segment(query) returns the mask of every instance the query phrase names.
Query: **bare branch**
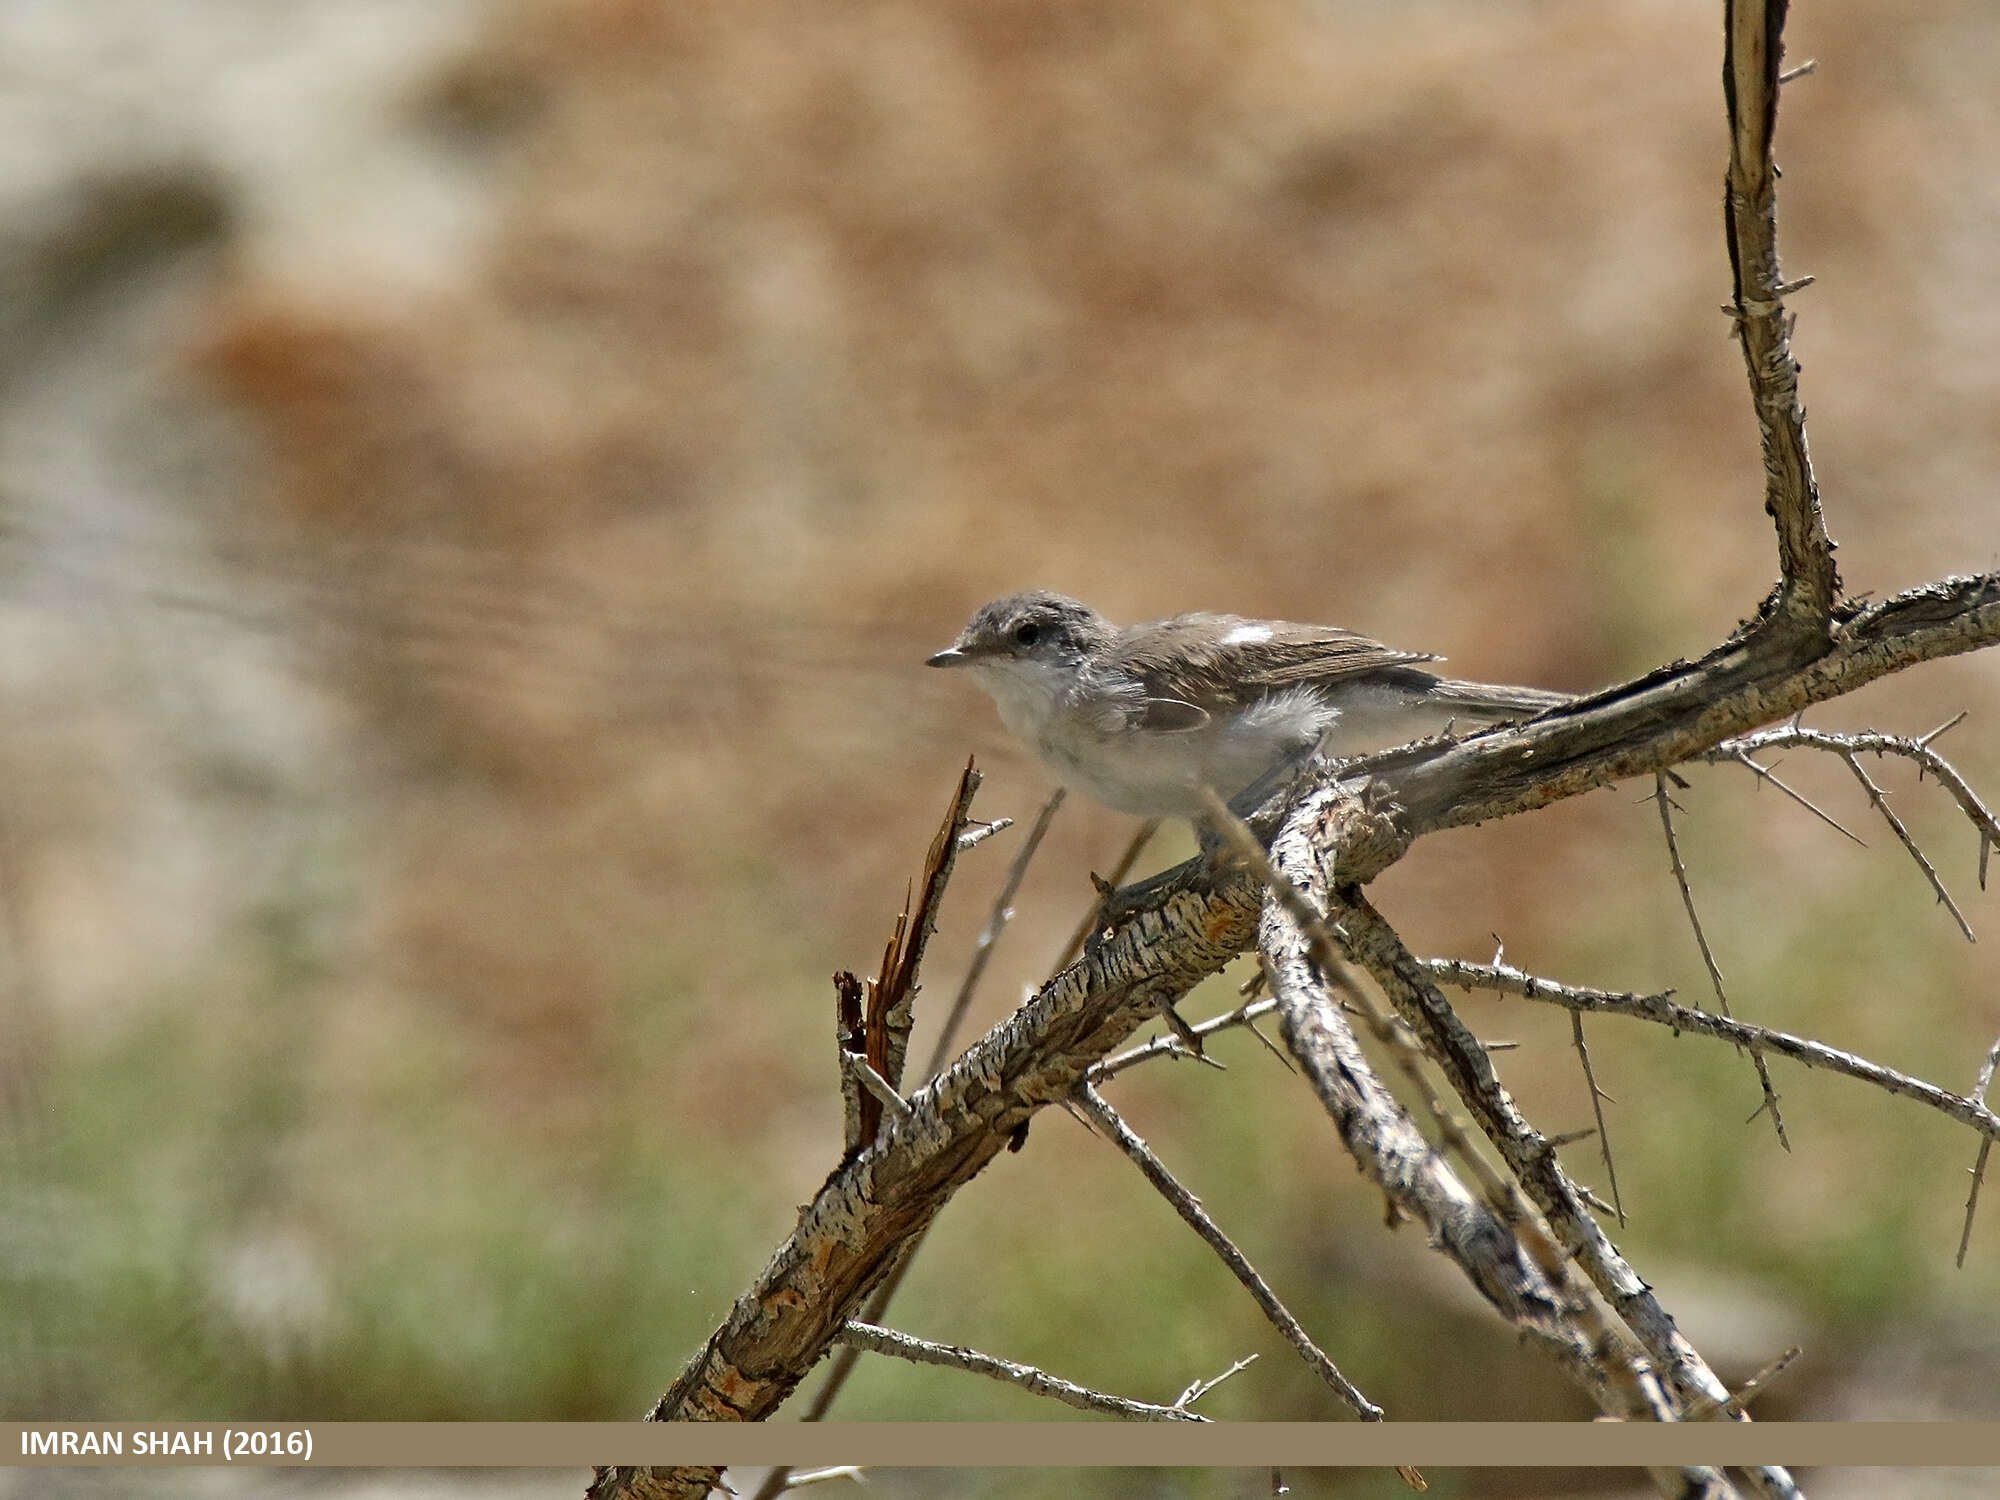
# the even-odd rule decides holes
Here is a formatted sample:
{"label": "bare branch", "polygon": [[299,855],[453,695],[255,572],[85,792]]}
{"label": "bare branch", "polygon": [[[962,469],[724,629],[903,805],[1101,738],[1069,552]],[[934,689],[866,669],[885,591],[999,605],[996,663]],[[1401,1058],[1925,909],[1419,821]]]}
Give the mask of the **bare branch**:
{"label": "bare branch", "polygon": [[1159,907],[1128,914],[1117,929],[909,1099],[910,1115],[885,1120],[879,1138],[836,1168],[767,1266],[649,1415],[654,1419],[756,1420],[777,1408],[952,1194],[981,1170],[1037,1109],[1069,1094],[1088,1069],[1153,1014],[1161,999],[1177,999],[1247,946],[1256,905],[1256,887],[1239,877],[1195,871],[1160,887]]}
{"label": "bare branch", "polygon": [[1503,990],[1526,998],[1557,1004],[1579,1013],[1621,1015],[1652,1022],[1675,1032],[1713,1037],[1746,1048],[1753,1046],[1814,1068],[1848,1076],[1927,1106],[1974,1130],[1987,1140],[2000,1139],[2000,1117],[1974,1097],[1961,1097],[1890,1068],[1822,1043],[1673,1003],[1667,993],[1650,995],[1612,992],[1562,985],[1509,970],[1480,979],[1476,973],[1485,967],[1454,960],[1417,961],[1418,970],[1452,984]]}
{"label": "bare branch", "polygon": [[864,1056],[851,1052],[843,1052],[840,1057],[843,1068],[852,1074],[861,1087],[889,1110],[892,1115],[907,1115],[910,1107],[867,1061]]}
{"label": "bare branch", "polygon": [[1737,750],[1733,755],[1725,755],[1726,745],[1704,757],[1705,760],[1730,759],[1747,767],[1763,781],[1778,788],[1782,793],[1856,845],[1865,848],[1866,842],[1806,797],[1777,776],[1775,772],[1759,763],[1746,751]]}
{"label": "bare branch", "polygon": [[[1581,1008],[1589,1009],[1594,1001],[1631,1001],[1637,998],[1628,992],[1616,992],[1566,985],[1533,975],[1498,960],[1491,964],[1477,964],[1457,959],[1418,959],[1419,969],[1435,982],[1469,990],[1495,991],[1533,999],[1577,999]],[[1664,1000],[1674,993],[1670,990],[1648,998]],[[1498,1044],[1486,1043],[1488,1050],[1494,1050]]]}
{"label": "bare branch", "polygon": [[1715,1412],[1725,1410],[1733,1417],[1743,1417],[1747,1403],[1760,1394],[1803,1353],[1801,1346],[1792,1346],[1740,1385],[1726,1402],[1701,1401],[1692,1406],[1683,1419],[1689,1421],[1705,1420]]}
{"label": "bare branch", "polygon": [[[1342,908],[1342,927],[1350,947],[1422,1037],[1427,1052],[1443,1066],[1456,1091],[1548,1221],[1565,1250],[1603,1296],[1620,1322],[1638,1338],[1658,1373],[1680,1401],[1690,1403],[1705,1396],[1727,1397],[1727,1390],[1661,1306],[1651,1288],[1630,1267],[1587,1211],[1588,1196],[1569,1180],[1554,1155],[1491,1073],[1490,1059],[1432,986],[1393,930],[1355,888]],[[1768,1500],[1794,1500],[1799,1491],[1784,1468],[1761,1465],[1741,1472],[1754,1491]]]}
{"label": "bare branch", "polygon": [[1614,1161],[1602,1105],[1609,1098],[1596,1082],[1585,1038],[1580,1013],[1571,1012],[1573,1042],[1578,1055],[1591,1101],[1601,1156],[1605,1166],[1615,1214],[1622,1227],[1627,1222],[1617,1181]]}
{"label": "bare branch", "polygon": [[870,1033],[875,1025],[874,1008],[879,1001],[881,1022],[886,1034],[886,1050],[878,1054],[872,1034],[868,1060],[892,1090],[901,1084],[912,1023],[917,977],[929,941],[935,931],[943,895],[953,873],[968,822],[971,803],[983,778],[969,756],[952,800],[928,850],[913,911],[906,900],[907,921],[899,920],[884,956],[871,1003]]}
{"label": "bare branch", "polygon": [[[1158,998],[1176,999],[1248,943],[1258,901],[1255,883],[1193,862],[1152,885],[1144,903],[1124,912],[1083,963],[1065,972],[912,1100],[913,1113],[832,1176],[768,1267],[654,1410],[654,1416],[753,1418],[773,1410],[951,1193],[977,1173],[1036,1108],[1067,1094],[1081,1073],[1151,1014]],[[1673,667],[1574,707],[1457,743],[1433,742],[1342,766],[1305,791],[1299,806],[1307,820],[1339,814],[1332,875],[1344,883],[1378,875],[1423,833],[1527,810],[1631,774],[1650,774],[1808,705],[1922,660],[1980,648],[2000,638],[2000,578],[1945,579],[1846,616],[1826,652],[1804,661],[1745,638],[1726,643],[1701,663]],[[1536,1149],[1538,1138],[1507,1102],[1486,1104],[1479,1119],[1614,1308],[1637,1333],[1676,1388],[1720,1389],[1636,1276],[1595,1229],[1581,1195]],[[1370,775],[1377,788],[1364,805],[1327,782]],[[632,1480],[605,1481],[604,1495],[631,1493]],[[1457,1067],[1484,1067],[1466,1054]]]}
{"label": "bare branch", "polygon": [[[1722,977],[1697,912],[1686,870],[1679,851],[1672,818],[1672,803],[1667,793],[1665,777],[1655,775],[1655,795],[1674,877],[1716,997],[1725,1017],[1731,1012]],[[1777,1095],[1762,1053],[1753,1047],[1750,1052],[1763,1096],[1762,1110],[1769,1113],[1781,1145],[1790,1150]]]}
{"label": "bare branch", "polygon": [[866,1094],[857,1075],[847,1065],[849,1057],[860,1057],[865,1061],[867,1044],[864,1011],[867,989],[865,982],[850,971],[840,970],[832,976],[836,1002],[836,1059],[840,1069],[840,1086],[843,1104],[843,1153],[851,1153],[872,1137],[879,1124],[879,1111],[864,1106]]}
{"label": "bare branch", "polygon": [[1872,781],[1856,756],[1850,752],[1841,757],[1863,787],[1871,803],[1889,824],[1892,830],[1925,875],[1941,903],[1945,905],[1968,942],[1976,941],[1975,934],[1935,869],[1900,818],[1890,807],[1882,790]]}
{"label": "bare branch", "polygon": [[[1015,820],[1007,816],[989,822],[971,821],[957,834],[957,847],[960,853],[975,847],[990,838],[1012,827]],[[852,1472],[851,1467],[817,1472],[827,1474]],[[803,1478],[794,1483],[806,1482]]]}
{"label": "bare branch", "polygon": [[[1966,1207],[1964,1224],[1955,1260],[1956,1267],[1963,1269],[1975,1216],[1977,1203],[1991,1151],[1992,1137],[1981,1142],[1971,1174],[1972,1182]],[[1989,1050],[1977,1076],[1971,1099],[1983,1105],[2000,1062],[2000,1040],[1996,1040]]]}
{"label": "bare branch", "polygon": [[[1396,1205],[1426,1223],[1432,1244],[1455,1260],[1501,1317],[1550,1355],[1608,1414],[1668,1420],[1674,1407],[1645,1360],[1603,1318],[1588,1290],[1574,1283],[1569,1258],[1513,1184],[1489,1167],[1422,1072],[1416,1039],[1404,1021],[1387,1013],[1349,979],[1339,945],[1317,907],[1287,870],[1317,883],[1323,857],[1297,814],[1287,818],[1267,855],[1248,829],[1212,791],[1207,796],[1209,821],[1267,888],[1258,944],[1291,1049],[1305,1069],[1350,1153]],[[1441,1137],[1482,1185],[1482,1196],[1474,1197],[1374,1075],[1330,991],[1340,987],[1423,1101]]]}
{"label": "bare branch", "polygon": [[1955,1258],[1955,1264],[1958,1269],[1963,1269],[1968,1249],[1980,1191],[1989,1161],[1992,1141],[1986,1140],[1981,1142],[1977,1152],[1974,1165],[1970,1170],[1972,1180],[1965,1211],[1965,1217],[1960,1241]]}
{"label": "bare branch", "polygon": [[958,1034],[998,940],[1012,916],[1012,902],[1049,827],[1067,794],[1060,786],[1047,798],[1008,871],[974,947],[974,954],[948,1012],[926,1068],[925,1078],[935,1076],[950,1056]]}
{"label": "bare branch", "polygon": [[1265,1316],[1313,1372],[1364,1420],[1381,1421],[1385,1413],[1350,1383],[1197,1200],[1169,1171],[1144,1142],[1087,1081],[1080,1083],[1073,1098],[1080,1111],[1126,1155],[1199,1237],[1210,1246],[1251,1296]]}
{"label": "bare branch", "polygon": [[958,1346],[944,1345],[867,1323],[850,1321],[836,1334],[836,1341],[872,1352],[924,1364],[953,1368],[997,1379],[1082,1410],[1137,1420],[1203,1422],[1211,1420],[1177,1406],[1162,1406],[1107,1394],[1055,1377],[1032,1366],[1016,1363]]}
{"label": "bare branch", "polygon": [[[961,985],[928,1065],[927,1077],[935,1077],[949,1056],[992,947],[1007,919],[1012,898],[1051,821],[1067,795],[1059,786],[1045,803],[1022,849],[1018,852],[980,938],[972,968]],[[854,1370],[860,1351],[849,1345],[835,1354],[828,1372],[801,1419],[818,1422],[829,1411]],[[878,1322],[885,1314],[921,1248],[927,1230],[914,1237],[864,1306],[864,1321]],[[1158,823],[1144,824],[1117,866],[1118,878],[1133,863]],[[773,1469],[754,1500],[773,1500],[784,1484],[785,1469]],[[1093,906],[1071,944],[1078,950],[1094,924],[1097,908]],[[1018,1145],[1026,1124],[1010,1137],[1010,1145]],[[1059,967],[1065,967],[1075,954],[1066,953]]]}
{"label": "bare branch", "polygon": [[1713,990],[1724,1014],[1731,1014],[1723,978],[1695,906],[1685,865],[1680,853],[1672,818],[1674,805],[1668,795],[1664,776],[1656,776],[1654,794],[1670,859],[1671,869]]}
{"label": "bare branch", "polygon": [[877,1138],[884,1107],[896,1112],[904,1108],[895,1090],[901,1079],[913,1024],[917,973],[959,852],[979,842],[966,839],[970,804],[983,778],[969,756],[938,829],[928,849],[916,904],[908,890],[884,951],[875,980],[864,982],[847,970],[835,973],[837,1049],[840,1060],[845,1150],[850,1153]]}
{"label": "bare branch", "polygon": [[1984,890],[1989,853],[2000,844],[2000,822],[1956,767],[1932,747],[1935,741],[1966,718],[1963,712],[1923,736],[1914,738],[1873,732],[1838,733],[1805,729],[1796,724],[1744,735],[1722,743],[1707,759],[1738,751],[1747,754],[1765,749],[1810,748],[1845,757],[1867,754],[1908,759],[1917,765],[1920,778],[1928,773],[1951,796],[1979,836],[1979,886]]}
{"label": "bare branch", "polygon": [[1696,662],[1674,664],[1517,725],[1500,727],[1455,742],[1431,740],[1330,767],[1317,780],[1372,778],[1379,790],[1378,820],[1342,852],[1341,881],[1366,882],[1396,861],[1416,837],[1524,812],[1634,776],[1647,776],[1697,758],[1728,740],[1915,664],[2000,643],[2000,573],[1940,580],[1846,613],[1828,643],[1778,641],[1767,633],[1735,636]]}
{"label": "bare branch", "polygon": [[[1011,915],[1011,902],[1066,793],[1060,786],[1048,797],[1021,848],[1017,851],[976,944],[975,954],[943,1024],[926,1068],[925,1079],[934,1078],[949,1056],[993,949]],[[850,1377],[859,1353],[851,1345],[838,1353],[802,1420],[818,1421],[826,1414]],[[866,1321],[879,1320],[885,1313],[922,1244],[921,1236],[913,1241],[865,1306]],[[789,1470],[780,1465],[768,1474],[753,1500],[773,1500],[788,1484]],[[858,1104],[849,1100],[849,1151],[857,1142]],[[996,828],[1012,821],[1004,819],[989,827]],[[972,846],[961,837],[959,849]]]}
{"label": "bare branch", "polygon": [[[1565,1250],[1585,1272],[1621,1322],[1637,1336],[1657,1370],[1681,1400],[1728,1396],[1726,1389],[1591,1216],[1585,1194],[1565,1175],[1543,1137],[1530,1126],[1494,1075],[1487,1050],[1469,1032],[1391,928],[1353,886],[1344,886],[1341,920],[1345,944],[1383,988],[1433,1058],[1548,1222]],[[1321,785],[1309,790],[1287,816],[1281,839],[1297,839],[1298,846],[1289,857],[1317,861],[1316,891],[1330,889],[1330,873],[1346,868],[1348,840],[1372,836],[1380,814],[1352,789]],[[1797,1494],[1782,1468],[1745,1471],[1757,1493],[1773,1497]]]}
{"label": "bare branch", "polygon": [[[1091,1084],[1098,1084],[1154,1057],[1169,1056],[1213,1062],[1204,1056],[1190,1053],[1177,1037],[1167,1034],[1094,1065],[1087,1074]],[[1192,1027],[1199,1038],[1205,1039],[1221,1031],[1239,1026],[1249,1030],[1268,1048],[1272,1045],[1255,1027],[1255,1020],[1278,1009],[1275,1001],[1266,999],[1247,1003]],[[1289,1068],[1292,1064],[1279,1052],[1279,1060]]]}
{"label": "bare branch", "polygon": [[1227,1369],[1213,1378],[1196,1381],[1184,1389],[1174,1404],[1179,1407],[1186,1407],[1254,1363],[1259,1356],[1253,1353],[1235,1362]]}
{"label": "bare branch", "polygon": [[1782,577],[1777,607],[1790,629],[1828,630],[1840,585],[1809,456],[1797,385],[1798,367],[1790,349],[1791,322],[1780,300],[1787,289],[1780,272],[1776,228],[1776,167],[1772,156],[1787,0],[1726,0],[1724,86],[1732,141],[1725,197],[1725,222],[1733,279],[1732,311],[1750,382],[1766,472],[1766,508],[1776,524]]}

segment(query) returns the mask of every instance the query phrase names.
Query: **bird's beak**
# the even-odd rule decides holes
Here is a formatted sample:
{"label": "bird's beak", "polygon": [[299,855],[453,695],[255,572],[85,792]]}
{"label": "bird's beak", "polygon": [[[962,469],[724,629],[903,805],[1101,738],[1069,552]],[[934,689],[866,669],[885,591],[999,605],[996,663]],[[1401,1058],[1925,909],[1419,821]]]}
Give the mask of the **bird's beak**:
{"label": "bird's beak", "polygon": [[956,647],[952,647],[930,656],[926,661],[926,665],[933,667],[953,667],[962,665],[972,659],[970,654]]}

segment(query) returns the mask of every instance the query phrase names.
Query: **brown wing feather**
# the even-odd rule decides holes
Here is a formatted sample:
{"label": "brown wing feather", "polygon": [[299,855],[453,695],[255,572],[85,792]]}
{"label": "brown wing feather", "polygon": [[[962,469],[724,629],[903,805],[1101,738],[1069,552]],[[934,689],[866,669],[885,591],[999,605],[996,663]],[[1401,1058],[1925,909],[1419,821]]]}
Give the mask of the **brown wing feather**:
{"label": "brown wing feather", "polygon": [[[1188,614],[1136,633],[1120,652],[1121,663],[1141,677],[1149,697],[1225,707],[1259,698],[1273,688],[1317,682],[1331,682],[1393,667],[1406,667],[1438,658],[1429,654],[1398,651],[1370,638],[1335,627],[1252,620],[1217,614]],[[1271,632],[1265,639],[1251,638],[1247,633],[1260,628]],[[1241,630],[1247,638],[1231,642],[1227,637]]]}

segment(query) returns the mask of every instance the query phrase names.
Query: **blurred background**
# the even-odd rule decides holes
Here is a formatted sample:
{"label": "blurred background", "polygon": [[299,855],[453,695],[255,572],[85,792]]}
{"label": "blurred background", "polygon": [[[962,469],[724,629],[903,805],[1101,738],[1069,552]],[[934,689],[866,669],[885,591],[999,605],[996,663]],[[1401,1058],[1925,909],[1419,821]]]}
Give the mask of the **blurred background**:
{"label": "blurred background", "polygon": [[[830,972],[871,968],[968,751],[989,773],[976,812],[1028,821],[1050,788],[970,683],[920,666],[985,598],[1031,584],[1072,591],[1123,622],[1199,607],[1334,621],[1449,658],[1458,675],[1583,690],[1709,647],[1776,575],[1751,409],[1725,318],[1719,20],[1714,5],[1214,0],[865,0],[836,7],[600,0],[71,0],[0,8],[0,1385],[16,1417],[621,1418],[641,1413],[758,1270],[840,1155]],[[1850,590],[1878,592],[1995,563],[2000,381],[2000,10],[1825,0],[1795,15],[1780,146],[1785,271],[1819,278],[1794,304],[1815,456]],[[1794,1151],[1776,1146],[1747,1061],[1711,1043],[1603,1021],[1589,1032],[1631,1225],[1614,1235],[1723,1376],[1739,1381],[1794,1342],[1807,1352],[1760,1410],[1786,1418],[1992,1417],[2000,1365],[2000,1229],[1989,1212],[1953,1269],[1973,1140],[1914,1105],[1776,1061]],[[1342,1416],[1119,1155],[1055,1111],[945,1212],[890,1321],[1153,1401],[1261,1353],[1204,1405],[1221,1417]],[[1415,1229],[1392,1231],[1304,1086],[1241,1035],[1217,1044],[1229,1072],[1154,1064],[1113,1093],[1358,1383],[1396,1418],[1576,1418],[1584,1402],[1501,1329]],[[1816,1036],[1963,1091],[2000,1026],[1993,944],[1967,945],[1843,769],[1791,757],[1783,771],[1869,841],[1857,849],[1740,770],[1695,769],[1679,836],[1738,1015]],[[1425,841],[1375,891],[1419,952],[1513,962],[1572,982],[1709,996],[1644,786]],[[983,1029],[1041,979],[1132,823],[1074,800],[1057,817],[975,1009]],[[1919,732],[1971,711],[1940,747],[2000,796],[2000,657],[1933,664],[1812,715],[1817,725]],[[1564,1016],[1480,997],[1464,1009],[1543,1131],[1591,1123]],[[845,1418],[1048,1418],[1063,1410],[973,1378],[867,1360],[836,1411]],[[1019,834],[965,859],[931,957],[914,1056],[925,1056]],[[1878,774],[1986,938],[2000,913],[1975,887],[1974,836],[1934,789],[1892,765]],[[1543,1493],[1611,1478],[1464,1473],[1439,1493]],[[1154,1494],[1157,1477],[1068,1475],[1047,1493]],[[1228,1006],[1241,966],[1187,1009]],[[1592,1141],[1569,1169],[1606,1192]],[[1146,869],[1190,850],[1164,833]]]}

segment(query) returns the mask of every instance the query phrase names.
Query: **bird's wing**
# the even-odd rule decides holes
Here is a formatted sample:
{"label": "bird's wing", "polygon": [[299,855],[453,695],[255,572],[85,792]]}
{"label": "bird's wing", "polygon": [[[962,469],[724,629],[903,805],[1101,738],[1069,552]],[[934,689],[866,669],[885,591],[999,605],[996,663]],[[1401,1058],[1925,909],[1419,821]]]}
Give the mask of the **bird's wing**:
{"label": "bird's wing", "polygon": [[1139,700],[1134,727],[1157,733],[1177,733],[1198,729],[1211,722],[1211,711],[1184,699],[1170,697],[1148,696]]}
{"label": "bird's wing", "polygon": [[1231,711],[1283,687],[1330,683],[1369,673],[1436,660],[1435,655],[1401,651],[1354,632],[1335,627],[1251,620],[1225,615],[1191,613],[1131,632],[1117,651],[1117,664],[1143,681],[1147,701],[1171,705],[1164,718],[1189,721],[1157,727],[1193,727],[1215,713]]}

